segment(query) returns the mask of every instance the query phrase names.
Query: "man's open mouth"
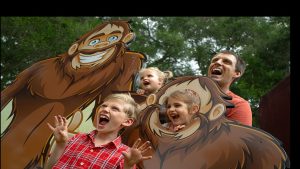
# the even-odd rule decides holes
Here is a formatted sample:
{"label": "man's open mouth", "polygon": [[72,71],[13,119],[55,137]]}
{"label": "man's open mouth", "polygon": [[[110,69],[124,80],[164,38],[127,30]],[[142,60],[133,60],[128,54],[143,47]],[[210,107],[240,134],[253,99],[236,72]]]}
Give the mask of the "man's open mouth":
{"label": "man's open mouth", "polygon": [[214,68],[211,70],[211,74],[214,75],[222,75],[223,72],[221,68]]}

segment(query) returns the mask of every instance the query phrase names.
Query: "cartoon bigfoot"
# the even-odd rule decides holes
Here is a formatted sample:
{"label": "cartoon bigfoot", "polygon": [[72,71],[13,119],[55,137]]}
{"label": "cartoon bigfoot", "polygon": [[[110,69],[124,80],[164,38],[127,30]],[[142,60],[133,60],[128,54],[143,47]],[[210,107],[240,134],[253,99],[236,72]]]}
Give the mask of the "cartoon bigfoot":
{"label": "cartoon bigfoot", "polygon": [[[282,168],[289,167],[289,160],[284,150],[273,136],[259,129],[234,122],[225,118],[226,107],[232,107],[231,103],[226,100],[230,98],[220,90],[218,86],[209,78],[200,76],[198,77],[181,77],[174,80],[165,85],[155,94],[148,96],[146,101],[148,105],[139,115],[138,123],[134,126],[124,131],[123,138],[126,144],[132,145],[133,141],[136,137],[140,137],[144,141],[151,141],[153,149],[150,154],[153,158],[144,162],[139,164],[139,168],[150,169],[180,169],[184,168],[193,169],[218,169],[222,168],[227,169],[237,169],[241,168],[246,169],[256,169],[260,168],[267,169]],[[189,89],[197,92],[201,99],[200,111],[192,123],[178,132],[174,132],[166,129],[160,122],[159,115],[163,109],[165,99],[175,90]]]}
{"label": "cartoon bigfoot", "polygon": [[[102,24],[84,35],[70,47],[67,52],[56,57],[41,61],[34,64],[19,74],[13,83],[1,92],[1,111],[13,99],[13,107],[10,116],[13,116],[13,120],[2,134],[1,139],[1,168],[33,168],[39,165],[43,167],[49,147],[49,139],[52,133],[45,124],[53,122],[53,116],[58,115],[70,117],[86,108],[91,103],[96,100],[95,108],[101,103],[101,99],[106,97],[109,94],[116,91],[128,91],[132,90],[132,85],[135,75],[142,66],[144,55],[140,53],[129,51],[127,45],[134,37],[134,33],[131,31],[129,23],[125,21],[110,21]],[[92,114],[94,114],[95,107]]]}

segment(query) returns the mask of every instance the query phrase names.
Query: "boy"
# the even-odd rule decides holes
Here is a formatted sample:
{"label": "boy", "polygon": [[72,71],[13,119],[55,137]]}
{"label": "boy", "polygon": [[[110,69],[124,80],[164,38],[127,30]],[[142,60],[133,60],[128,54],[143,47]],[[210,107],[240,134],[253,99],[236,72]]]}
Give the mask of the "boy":
{"label": "boy", "polygon": [[121,138],[119,135],[119,131],[125,127],[132,125],[136,117],[137,111],[137,105],[133,99],[129,95],[123,94],[112,94],[107,97],[101,105],[97,108],[96,121],[96,129],[87,134],[78,134],[68,140],[68,135],[67,128],[68,124],[65,117],[55,116],[55,127],[54,127],[48,123],[49,128],[54,132],[54,136],[56,141],[56,145],[51,155],[46,168],[90,168],[108,168],[106,169],[119,168],[130,169],[135,168],[135,164],[143,160],[149,159],[153,156],[143,156],[144,153],[150,149],[149,142],[146,142],[140,146],[139,145],[141,140],[139,138],[131,148],[121,143]]}

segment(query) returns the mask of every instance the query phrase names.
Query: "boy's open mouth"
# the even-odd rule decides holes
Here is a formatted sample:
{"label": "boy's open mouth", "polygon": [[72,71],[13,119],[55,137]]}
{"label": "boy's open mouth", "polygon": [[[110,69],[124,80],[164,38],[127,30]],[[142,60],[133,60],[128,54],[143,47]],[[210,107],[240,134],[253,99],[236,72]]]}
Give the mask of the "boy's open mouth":
{"label": "boy's open mouth", "polygon": [[99,119],[99,123],[100,125],[104,125],[108,123],[110,120],[110,119],[107,115],[101,114]]}

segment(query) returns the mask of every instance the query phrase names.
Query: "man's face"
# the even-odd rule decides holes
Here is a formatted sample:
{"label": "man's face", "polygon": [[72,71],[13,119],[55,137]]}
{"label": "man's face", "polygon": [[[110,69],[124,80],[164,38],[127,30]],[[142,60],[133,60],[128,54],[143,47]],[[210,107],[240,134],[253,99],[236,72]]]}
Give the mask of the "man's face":
{"label": "man's face", "polygon": [[229,54],[220,53],[218,54],[212,58],[211,63],[208,70],[208,77],[210,77],[220,85],[220,87],[227,86],[229,87],[233,80],[239,76],[241,74],[240,73],[235,71],[235,68],[237,60],[236,59],[234,55]]}

